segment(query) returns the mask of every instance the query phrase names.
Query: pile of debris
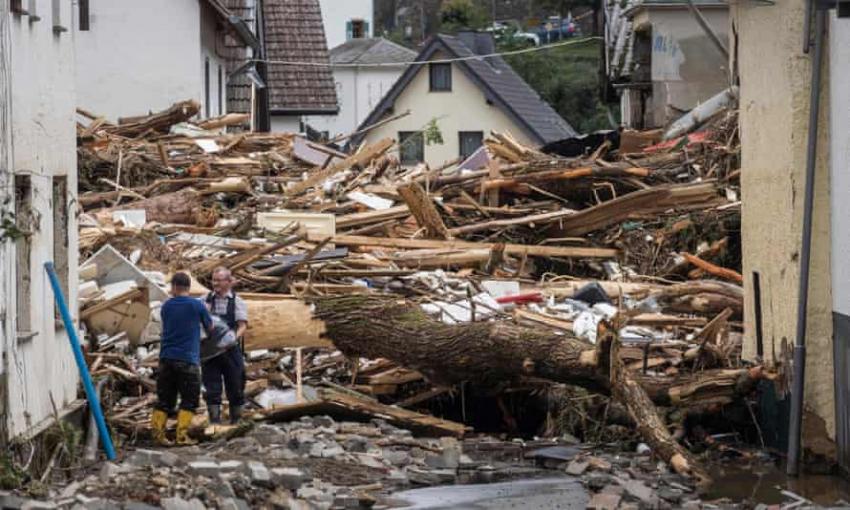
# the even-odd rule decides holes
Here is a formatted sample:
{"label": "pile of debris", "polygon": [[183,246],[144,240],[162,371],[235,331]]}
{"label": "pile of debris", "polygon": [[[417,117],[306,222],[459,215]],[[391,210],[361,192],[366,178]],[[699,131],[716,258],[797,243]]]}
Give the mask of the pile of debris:
{"label": "pile of debris", "polygon": [[[462,436],[470,427],[430,415],[439,406],[461,409],[453,418],[466,416],[465,394],[495,397],[507,433],[522,434],[505,395],[548,391],[566,384],[609,396],[600,427],[609,425],[609,409],[619,404],[625,421],[678,473],[708,478],[682,443],[688,411],[720,408],[745,398],[758,380],[775,377],[769,371],[742,363],[740,355],[743,305],[740,268],[739,148],[734,113],[719,114],[696,132],[662,142],[660,132],[617,132],[571,140],[534,150],[505,133],[492,133],[475,155],[437,167],[403,167],[392,153],[397,142],[387,139],[346,151],[292,134],[222,133],[222,128],[245,119],[231,115],[191,125],[199,106],[189,100],[159,113],[111,124],[85,111],[79,126],[80,216],[81,317],[89,342],[88,358],[93,374],[112,377],[106,395],[109,423],[132,436],[146,432],[158,352],[159,306],[166,297],[166,280],[178,268],[194,275],[193,292],[204,295],[215,267],[227,267],[238,281],[237,292],[247,301],[250,321],[245,347],[254,419],[280,420],[327,413],[379,416],[399,426],[440,436]],[[586,424],[579,430],[558,430],[538,424],[537,432],[591,434]],[[544,409],[547,424],[564,409]],[[203,418],[199,414],[196,434],[204,435]]]}

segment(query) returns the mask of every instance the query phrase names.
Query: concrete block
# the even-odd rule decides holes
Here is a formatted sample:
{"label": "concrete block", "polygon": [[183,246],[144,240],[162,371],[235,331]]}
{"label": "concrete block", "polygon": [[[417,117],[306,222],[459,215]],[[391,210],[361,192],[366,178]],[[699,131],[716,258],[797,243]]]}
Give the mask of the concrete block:
{"label": "concrete block", "polygon": [[290,467],[283,467],[281,468],[273,468],[271,471],[271,478],[273,483],[291,490],[298,490],[310,477],[306,472],[298,468]]}
{"label": "concrete block", "polygon": [[250,477],[252,484],[260,486],[271,486],[272,476],[269,470],[263,463],[256,461],[249,461],[246,465],[246,474]]}

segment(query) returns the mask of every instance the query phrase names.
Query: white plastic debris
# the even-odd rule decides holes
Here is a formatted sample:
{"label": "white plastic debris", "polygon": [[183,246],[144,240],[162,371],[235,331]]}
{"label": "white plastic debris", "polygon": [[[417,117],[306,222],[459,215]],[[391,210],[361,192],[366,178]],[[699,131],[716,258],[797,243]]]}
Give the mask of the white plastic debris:
{"label": "white plastic debris", "polygon": [[395,202],[370,193],[365,193],[358,191],[353,191],[347,194],[347,198],[361,204],[365,205],[374,210],[385,210],[391,208]]}

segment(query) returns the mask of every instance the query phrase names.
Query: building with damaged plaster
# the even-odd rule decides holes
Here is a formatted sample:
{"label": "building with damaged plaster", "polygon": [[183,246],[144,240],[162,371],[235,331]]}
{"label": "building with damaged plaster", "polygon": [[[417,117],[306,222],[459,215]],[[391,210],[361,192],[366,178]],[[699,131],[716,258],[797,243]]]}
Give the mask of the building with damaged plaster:
{"label": "building with damaged plaster", "polygon": [[[44,269],[44,262],[54,261],[70,304],[77,304],[77,222],[75,212],[77,194],[74,65],[71,2],[52,2],[48,0],[1,0],[0,5],[0,190],[4,228],[0,229],[0,372],[0,443],[34,434],[53,422],[54,405],[61,415],[77,407],[78,374],[67,336],[55,310],[52,290]],[[71,315],[79,318],[75,306]]]}
{"label": "building with damaged plaster", "polygon": [[[796,334],[799,267],[812,71],[812,51],[803,54],[805,2],[759,2],[747,0],[730,5],[731,33],[736,34],[729,47],[734,48],[732,66],[739,71],[740,101],[743,266],[745,287],[745,331],[744,354],[748,359],[782,360],[788,362]],[[807,323],[803,434],[804,459],[824,466],[834,459],[846,470],[850,467],[850,276],[846,260],[850,244],[850,137],[850,18],[839,18],[834,11],[829,14],[823,69],[817,143],[818,158],[815,171],[812,240]]]}
{"label": "building with damaged plaster", "polygon": [[[632,0],[622,7],[618,1],[606,9],[606,76],[619,97],[622,124],[626,127],[642,129],[661,127],[730,86],[727,58],[716,47],[695,18],[685,0]],[[723,0],[695,0],[696,4],[709,25],[722,41],[728,40],[728,4]]]}

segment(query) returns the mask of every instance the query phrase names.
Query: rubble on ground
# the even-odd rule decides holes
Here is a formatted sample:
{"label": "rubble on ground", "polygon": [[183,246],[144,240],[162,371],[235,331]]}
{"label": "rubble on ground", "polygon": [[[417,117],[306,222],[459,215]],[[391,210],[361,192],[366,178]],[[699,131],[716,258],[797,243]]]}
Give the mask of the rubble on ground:
{"label": "rubble on ground", "polygon": [[[163,485],[155,501],[128,493],[127,498],[185,509],[221,496],[196,493],[189,480],[217,472],[223,459],[245,464],[232,472],[234,493],[215,503],[229,508],[255,504],[244,487],[262,487],[263,504],[284,507],[283,501],[321,499],[334,505],[335,488],[380,483],[384,495],[407,482],[425,485],[458,482],[456,460],[442,458],[440,444],[398,433],[399,443],[372,458],[369,448],[391,439],[382,429],[330,421],[319,428],[365,427],[379,435],[328,433],[327,443],[302,426],[319,416],[378,418],[421,436],[464,438],[474,431],[466,417],[465,392],[495,401],[507,435],[522,435],[517,424],[525,410],[504,402],[539,395],[567,395],[563,381],[535,377],[527,359],[510,380],[469,387],[455,380],[443,385],[430,366],[407,366],[390,352],[371,357],[340,350],[315,312],[318,301],[336,296],[393,296],[425,313],[424,327],[506,324],[577,342],[589,352],[607,348],[601,332],[613,326],[619,372],[638,379],[666,436],[669,422],[676,438],[699,442],[684,423],[690,410],[714,412],[747,398],[748,381],[777,378],[773,372],[741,362],[743,297],[740,258],[739,150],[734,112],[717,115],[697,132],[661,143],[661,133],[622,131],[576,151],[576,141],[540,150],[525,146],[506,133],[492,133],[475,155],[437,168],[402,166],[392,153],[397,142],[387,139],[351,150],[286,133],[225,133],[221,128],[244,119],[229,115],[192,125],[198,105],[184,101],[167,110],[112,125],[92,113],[79,111],[78,148],[80,175],[80,318],[88,344],[87,357],[93,376],[110,378],[103,395],[109,424],[130,441],[146,441],[158,357],[159,307],[166,298],[168,276],[178,269],[192,274],[194,295],[207,293],[213,268],[229,267],[249,308],[250,323],[246,340],[248,418],[255,426],[242,437],[244,426],[208,428],[201,407],[192,434],[208,441],[167,469],[188,482]],[[634,437],[635,409],[617,409],[618,401],[586,394],[580,400],[569,396],[542,407],[546,419],[528,436]],[[682,496],[675,503],[620,472],[606,460],[583,452],[563,468],[575,477],[607,479],[590,501],[601,509],[633,502],[646,506],[682,503],[693,486],[682,480],[667,493]],[[307,433],[314,441],[285,460],[253,455],[263,465],[248,465],[248,458],[224,459],[242,443],[262,443],[263,433],[291,441]],[[279,469],[311,470],[341,458],[359,468],[338,470],[356,482],[344,483],[329,476],[300,495]],[[88,478],[78,493],[86,498],[108,496],[109,483]],[[129,472],[151,487],[157,474],[134,466]],[[114,472],[145,460],[138,450]],[[361,491],[341,491],[353,506]],[[451,418],[433,416],[437,408],[449,408]]]}

